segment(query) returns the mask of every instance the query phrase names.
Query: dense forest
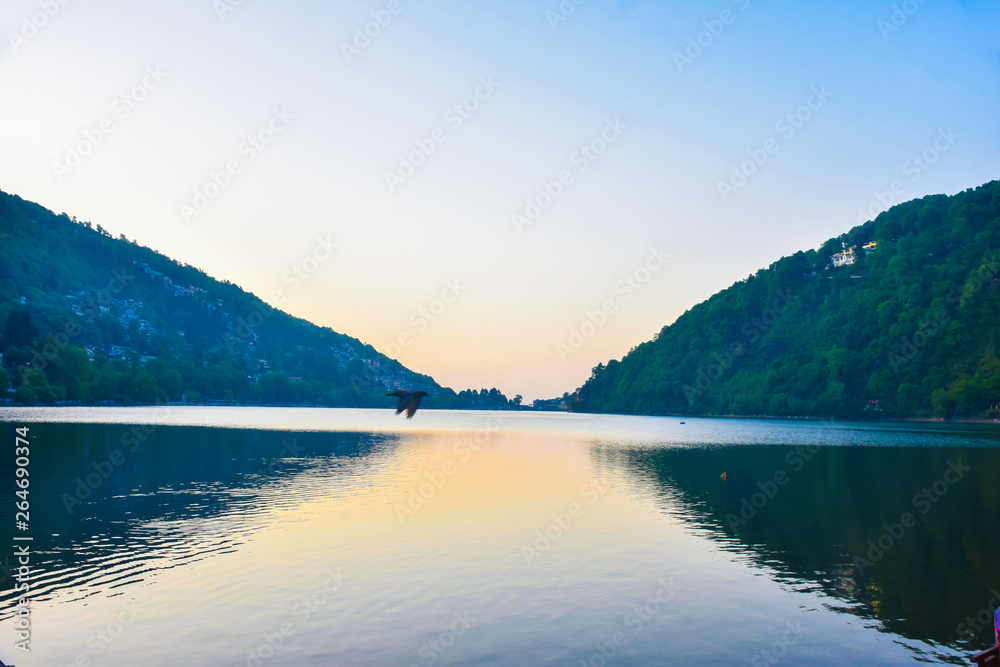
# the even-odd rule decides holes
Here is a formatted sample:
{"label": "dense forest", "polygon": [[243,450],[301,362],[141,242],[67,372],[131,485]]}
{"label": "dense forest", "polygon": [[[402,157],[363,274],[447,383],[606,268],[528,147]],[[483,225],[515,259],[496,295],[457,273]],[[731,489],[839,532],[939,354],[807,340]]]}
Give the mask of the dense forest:
{"label": "dense forest", "polygon": [[395,403],[384,394],[397,388],[427,390],[426,407],[498,409],[520,407],[520,396],[510,400],[494,388],[456,392],[406,368],[358,340],[286,314],[227,281],[217,281],[192,266],[181,264],[121,236],[115,239],[103,229],[0,191],[0,393],[22,404],[136,404],[220,402],[341,406],[387,406]]}
{"label": "dense forest", "polygon": [[598,365],[569,401],[571,410],[620,413],[860,417],[866,415],[900,417],[995,417],[1000,396],[1000,200],[1000,182],[996,181],[951,196],[934,195],[897,205],[818,248],[783,258],[695,306],[621,359]]}

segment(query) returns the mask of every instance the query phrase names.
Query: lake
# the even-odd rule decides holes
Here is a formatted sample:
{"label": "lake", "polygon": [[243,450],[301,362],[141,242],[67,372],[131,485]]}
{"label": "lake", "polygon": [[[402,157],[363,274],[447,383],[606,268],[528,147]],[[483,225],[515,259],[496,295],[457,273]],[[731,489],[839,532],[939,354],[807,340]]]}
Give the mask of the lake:
{"label": "lake", "polygon": [[[991,611],[1000,599],[1000,427],[988,425],[808,422],[422,410],[409,423],[387,410],[218,407],[0,409],[3,434],[0,557],[0,658],[19,667],[63,665],[451,665],[870,664],[961,663],[993,642]],[[16,548],[30,545],[30,654],[17,649]],[[30,519],[25,531],[16,528],[15,428],[27,428]]]}

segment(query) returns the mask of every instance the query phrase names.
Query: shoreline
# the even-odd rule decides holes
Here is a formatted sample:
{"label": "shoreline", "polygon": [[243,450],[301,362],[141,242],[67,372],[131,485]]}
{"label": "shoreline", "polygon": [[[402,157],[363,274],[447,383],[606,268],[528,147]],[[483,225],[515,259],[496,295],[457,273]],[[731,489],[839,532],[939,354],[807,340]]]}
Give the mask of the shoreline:
{"label": "shoreline", "polygon": [[[684,419],[729,419],[820,422],[835,423],[920,423],[1000,425],[1000,418],[974,417],[945,418],[941,417],[871,417],[839,419],[825,417],[809,416],[734,415],[656,413],[648,414],[600,412],[574,412],[566,410],[536,409],[529,407],[518,408],[493,408],[507,412],[528,412],[635,417],[654,417]],[[24,405],[8,399],[0,402],[0,408],[111,408],[115,409],[130,408],[199,407],[224,407],[338,409],[377,408],[382,406],[361,406],[353,405],[337,406],[302,404],[269,404],[225,402],[146,404],[107,404],[97,405],[75,404],[37,405]],[[483,407],[461,408],[424,408],[428,410],[441,409],[463,411],[488,410]]]}
{"label": "shoreline", "polygon": [[1000,425],[1000,418],[972,417],[949,418],[935,417],[874,417],[836,418],[813,416],[787,416],[719,414],[648,413],[635,413],[569,412],[569,414],[585,414],[634,417],[666,417],[680,419],[734,419],[757,420],[796,421],[806,421],[836,423],[844,422],[857,423],[869,422],[876,423],[948,423],[993,424]]}

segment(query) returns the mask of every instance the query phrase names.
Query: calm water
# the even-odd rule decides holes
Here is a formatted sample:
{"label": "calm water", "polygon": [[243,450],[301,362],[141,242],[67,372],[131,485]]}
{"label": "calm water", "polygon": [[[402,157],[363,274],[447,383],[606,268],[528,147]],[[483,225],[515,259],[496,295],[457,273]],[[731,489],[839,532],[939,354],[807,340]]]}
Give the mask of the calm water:
{"label": "calm water", "polygon": [[[992,629],[970,630],[1000,596],[1000,453],[998,428],[982,426],[806,423],[505,413],[421,411],[411,423],[394,417],[391,410],[192,408],[150,409],[2,409],[0,560],[14,569],[14,535],[33,536],[31,653],[14,650],[14,581],[0,569],[0,659],[18,665],[403,665],[911,664],[916,661],[958,663],[991,643]],[[30,427],[30,524],[27,532],[14,529],[14,428]]]}

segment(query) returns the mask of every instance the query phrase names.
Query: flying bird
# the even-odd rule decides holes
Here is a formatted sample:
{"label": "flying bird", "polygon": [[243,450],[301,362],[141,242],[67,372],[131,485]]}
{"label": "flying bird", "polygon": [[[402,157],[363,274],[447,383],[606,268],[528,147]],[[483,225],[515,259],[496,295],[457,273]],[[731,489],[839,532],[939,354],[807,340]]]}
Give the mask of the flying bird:
{"label": "flying bird", "polygon": [[398,392],[388,393],[387,396],[392,396],[400,398],[395,413],[397,416],[405,410],[407,414],[406,418],[411,420],[418,408],[422,397],[428,395],[426,391],[415,391],[403,390]]}

